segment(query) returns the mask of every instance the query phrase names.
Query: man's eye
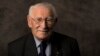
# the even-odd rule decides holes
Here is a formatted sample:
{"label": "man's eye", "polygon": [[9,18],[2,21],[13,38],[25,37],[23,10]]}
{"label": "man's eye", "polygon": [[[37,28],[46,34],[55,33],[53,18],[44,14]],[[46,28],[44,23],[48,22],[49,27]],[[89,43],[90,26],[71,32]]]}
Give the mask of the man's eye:
{"label": "man's eye", "polygon": [[51,17],[49,17],[48,16],[47,21],[52,21],[55,20]]}
{"label": "man's eye", "polygon": [[38,20],[39,22],[43,20],[41,18],[37,18],[37,22]]}
{"label": "man's eye", "polygon": [[54,19],[47,19],[47,21],[54,21]]}

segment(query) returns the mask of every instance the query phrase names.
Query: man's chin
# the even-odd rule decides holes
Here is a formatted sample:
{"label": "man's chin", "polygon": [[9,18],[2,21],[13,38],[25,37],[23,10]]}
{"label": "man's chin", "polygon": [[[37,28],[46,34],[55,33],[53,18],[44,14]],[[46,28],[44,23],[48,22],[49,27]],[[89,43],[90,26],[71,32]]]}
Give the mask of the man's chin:
{"label": "man's chin", "polygon": [[39,40],[43,40],[49,38],[46,36],[39,36],[38,38]]}

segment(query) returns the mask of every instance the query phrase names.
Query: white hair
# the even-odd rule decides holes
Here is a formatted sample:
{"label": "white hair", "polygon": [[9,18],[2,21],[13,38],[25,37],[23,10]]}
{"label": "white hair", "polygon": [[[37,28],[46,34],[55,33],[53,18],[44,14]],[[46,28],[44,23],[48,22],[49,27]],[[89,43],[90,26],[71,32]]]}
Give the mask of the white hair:
{"label": "white hair", "polygon": [[38,3],[34,5],[32,5],[30,6],[28,15],[31,15],[32,10],[40,6],[43,6],[51,10],[53,14],[54,17],[57,17],[57,13],[55,8],[52,4],[45,2],[41,2],[43,3]]}

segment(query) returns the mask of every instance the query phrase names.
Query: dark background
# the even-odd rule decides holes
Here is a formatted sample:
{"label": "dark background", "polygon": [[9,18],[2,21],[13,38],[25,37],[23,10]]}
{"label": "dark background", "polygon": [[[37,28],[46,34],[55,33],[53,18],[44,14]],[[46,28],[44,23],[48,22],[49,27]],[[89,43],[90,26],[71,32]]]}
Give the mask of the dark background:
{"label": "dark background", "polygon": [[[77,41],[78,41],[81,54],[81,56],[100,56],[100,26],[100,0],[42,0],[43,1],[47,1],[55,5],[58,12],[58,22],[55,28],[55,31],[59,32],[66,35],[70,36],[77,39]],[[28,33],[29,31],[27,25],[26,16],[28,11],[29,5],[34,4],[38,2],[41,2],[41,0],[4,0],[0,0],[0,56],[7,56],[7,44],[12,41]]]}

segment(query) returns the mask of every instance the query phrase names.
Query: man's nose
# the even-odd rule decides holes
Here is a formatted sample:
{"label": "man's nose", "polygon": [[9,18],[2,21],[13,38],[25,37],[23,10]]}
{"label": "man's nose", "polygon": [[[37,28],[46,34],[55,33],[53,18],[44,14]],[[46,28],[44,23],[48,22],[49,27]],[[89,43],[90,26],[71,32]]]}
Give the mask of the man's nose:
{"label": "man's nose", "polygon": [[45,29],[47,26],[46,20],[45,22],[44,20],[41,24],[41,27]]}

